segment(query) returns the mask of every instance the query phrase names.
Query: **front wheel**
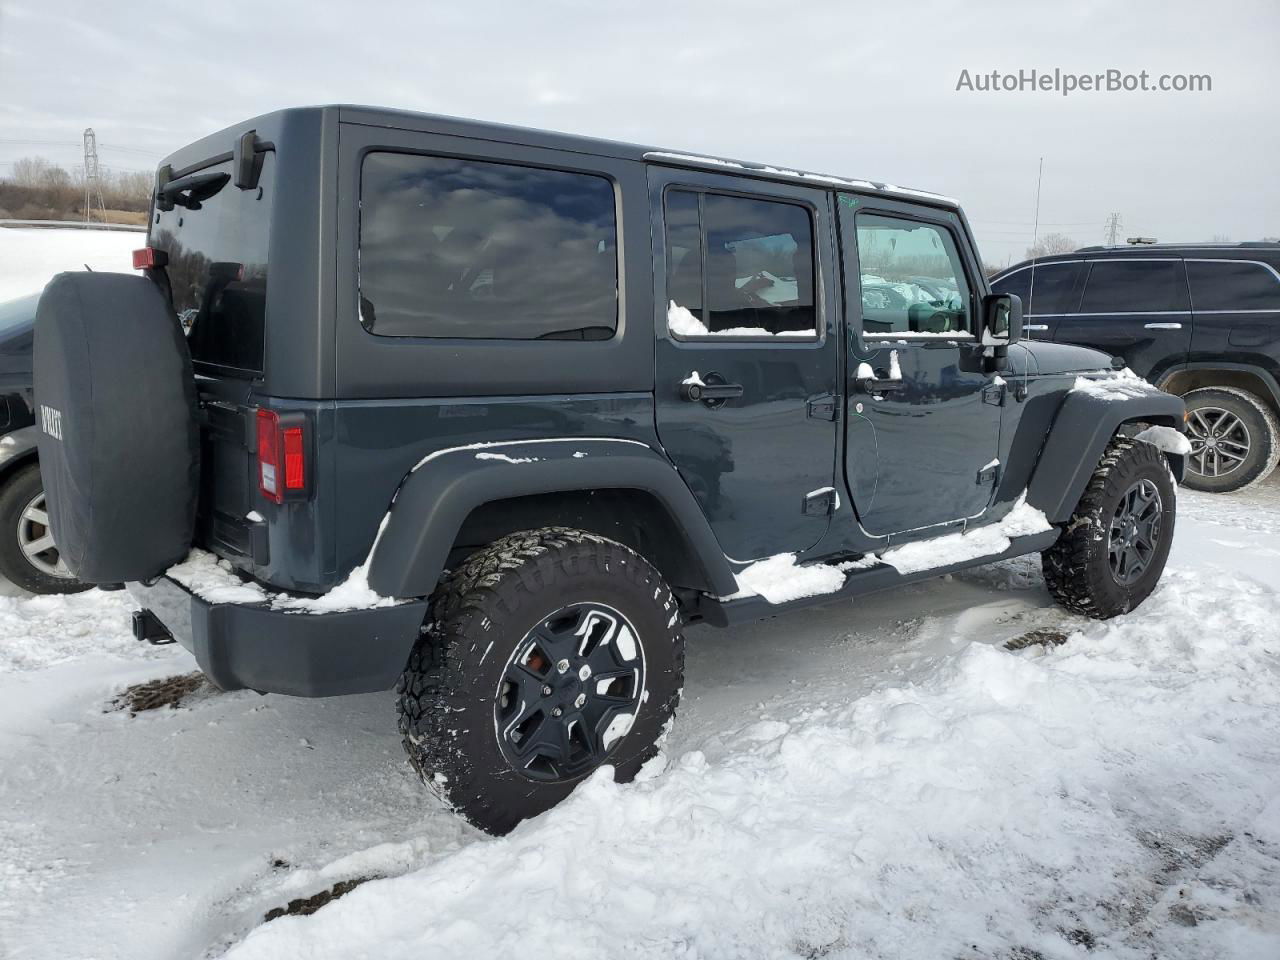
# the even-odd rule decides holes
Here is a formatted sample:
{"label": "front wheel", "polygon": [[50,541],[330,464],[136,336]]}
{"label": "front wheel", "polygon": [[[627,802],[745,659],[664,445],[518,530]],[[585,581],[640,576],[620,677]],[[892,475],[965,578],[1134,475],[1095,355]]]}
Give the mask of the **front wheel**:
{"label": "front wheel", "polygon": [[53,538],[39,466],[33,463],[19,469],[0,485],[0,574],[22,589],[38,594],[73,593],[88,590],[89,586],[77,581],[63,561]]}
{"label": "front wheel", "polygon": [[1073,515],[1055,544],[1042,553],[1042,566],[1048,588],[1058,603],[1074,612],[1097,619],[1108,619],[1136,608],[1155,588],[1163,571],[1173,537],[1176,512],[1176,490],[1164,454],[1154,445],[1119,435],[1109,443]]}
{"label": "front wheel", "polygon": [[1208,387],[1191,391],[1184,396],[1187,412],[1187,435],[1192,447],[1184,483],[1192,489],[1211,492],[1231,492],[1245,489],[1266,479],[1280,460],[1280,423],[1266,402],[1251,392],[1231,387]]}
{"label": "front wheel", "polygon": [[619,781],[631,780],[651,755],[677,705],[683,678],[684,643],[677,603],[663,579],[648,562],[624,545],[580,530],[552,527],[505,536],[474,555],[444,581],[433,598],[431,614],[397,689],[400,728],[406,753],[426,784],[469,822],[497,835],[558,803],[591,771],[610,763]]}

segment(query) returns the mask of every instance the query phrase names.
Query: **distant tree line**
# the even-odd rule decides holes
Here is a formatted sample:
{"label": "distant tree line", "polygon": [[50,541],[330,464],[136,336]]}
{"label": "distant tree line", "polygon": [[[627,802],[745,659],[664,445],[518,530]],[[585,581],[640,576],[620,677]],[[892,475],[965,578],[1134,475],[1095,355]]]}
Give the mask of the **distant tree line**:
{"label": "distant tree line", "polygon": [[[0,178],[0,218],[63,220],[85,220],[85,187],[83,170],[79,168],[70,171],[42,157],[26,157],[15,162],[11,174]],[[138,171],[109,171],[104,169],[99,177],[106,222],[142,224],[146,222],[153,182],[152,174]],[[90,219],[103,220],[103,210],[98,208],[96,193],[91,204]]]}

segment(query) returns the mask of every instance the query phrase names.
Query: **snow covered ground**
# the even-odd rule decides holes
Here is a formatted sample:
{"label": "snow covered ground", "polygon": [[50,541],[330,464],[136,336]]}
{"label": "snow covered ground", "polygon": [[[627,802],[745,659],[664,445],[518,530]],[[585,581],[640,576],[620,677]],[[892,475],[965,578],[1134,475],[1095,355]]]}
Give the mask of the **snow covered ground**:
{"label": "snow covered ground", "polygon": [[[1139,612],[1102,625],[1074,617],[1051,605],[1034,560],[1020,559],[860,601],[790,614],[732,630],[691,629],[684,706],[662,756],[633,784],[619,787],[604,770],[560,807],[496,840],[463,826],[421,790],[401,756],[390,693],[317,701],[201,690],[182,707],[131,714],[112,705],[127,686],[194,670],[183,650],[139,647],[130,639],[126,595],[95,592],[59,600],[0,595],[0,956],[16,958],[467,958],[488,956],[625,957],[1195,958],[1280,957],[1280,476],[1258,490],[1229,498],[1183,493],[1175,551],[1164,584]],[[351,880],[374,878],[312,915],[263,920],[268,911]]]}
{"label": "snow covered ground", "polygon": [[145,235],[141,232],[75,228],[0,228],[0,302],[39,292],[54,274],[69,270],[83,270],[87,266],[95,271],[132,272],[131,252],[145,244]]}

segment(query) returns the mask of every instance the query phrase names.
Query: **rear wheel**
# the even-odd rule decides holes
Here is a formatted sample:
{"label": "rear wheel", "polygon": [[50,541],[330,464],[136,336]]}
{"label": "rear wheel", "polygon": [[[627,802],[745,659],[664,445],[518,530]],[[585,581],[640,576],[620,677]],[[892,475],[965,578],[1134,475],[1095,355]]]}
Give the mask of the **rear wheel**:
{"label": "rear wheel", "polygon": [[39,467],[34,463],[17,470],[0,489],[0,574],[22,589],[39,594],[82,592],[89,587],[75,579],[64,563],[53,539]]}
{"label": "rear wheel", "polygon": [[1176,490],[1164,454],[1152,444],[1118,435],[1110,442],[1075,511],[1056,543],[1041,554],[1046,584],[1057,602],[1071,611],[1097,619],[1108,619],[1136,608],[1155,589],[1164,568],[1173,536],[1176,513]]}
{"label": "rear wheel", "polygon": [[622,544],[569,528],[547,528],[505,536],[472,556],[436,590],[431,615],[396,691],[405,751],[425,782],[468,821],[498,835],[559,802],[586,776],[602,765],[611,764],[619,781],[629,781],[651,755],[677,704],[683,677],[684,644],[677,604],[663,579],[647,561]]}
{"label": "rear wheel", "polygon": [[1262,399],[1246,391],[1230,387],[1211,387],[1191,391],[1184,396],[1188,414],[1187,434],[1192,446],[1184,483],[1194,489],[1213,492],[1228,492],[1243,489],[1263,480],[1274,470],[1280,458],[1280,426],[1275,415]]}

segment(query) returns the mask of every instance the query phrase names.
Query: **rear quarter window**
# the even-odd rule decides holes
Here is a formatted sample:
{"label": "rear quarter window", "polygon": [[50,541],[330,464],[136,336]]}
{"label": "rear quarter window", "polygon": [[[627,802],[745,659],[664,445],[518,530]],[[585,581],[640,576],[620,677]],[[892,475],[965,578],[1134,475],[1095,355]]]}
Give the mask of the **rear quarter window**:
{"label": "rear quarter window", "polygon": [[1274,270],[1264,264],[1256,262],[1216,260],[1187,260],[1186,265],[1194,309],[1201,312],[1218,311],[1280,311],[1280,279]]}
{"label": "rear quarter window", "polygon": [[493,162],[375,151],[364,158],[361,175],[359,273],[361,323],[374,335],[393,337],[604,340],[614,336],[618,316],[615,193],[611,180],[598,175]]}

